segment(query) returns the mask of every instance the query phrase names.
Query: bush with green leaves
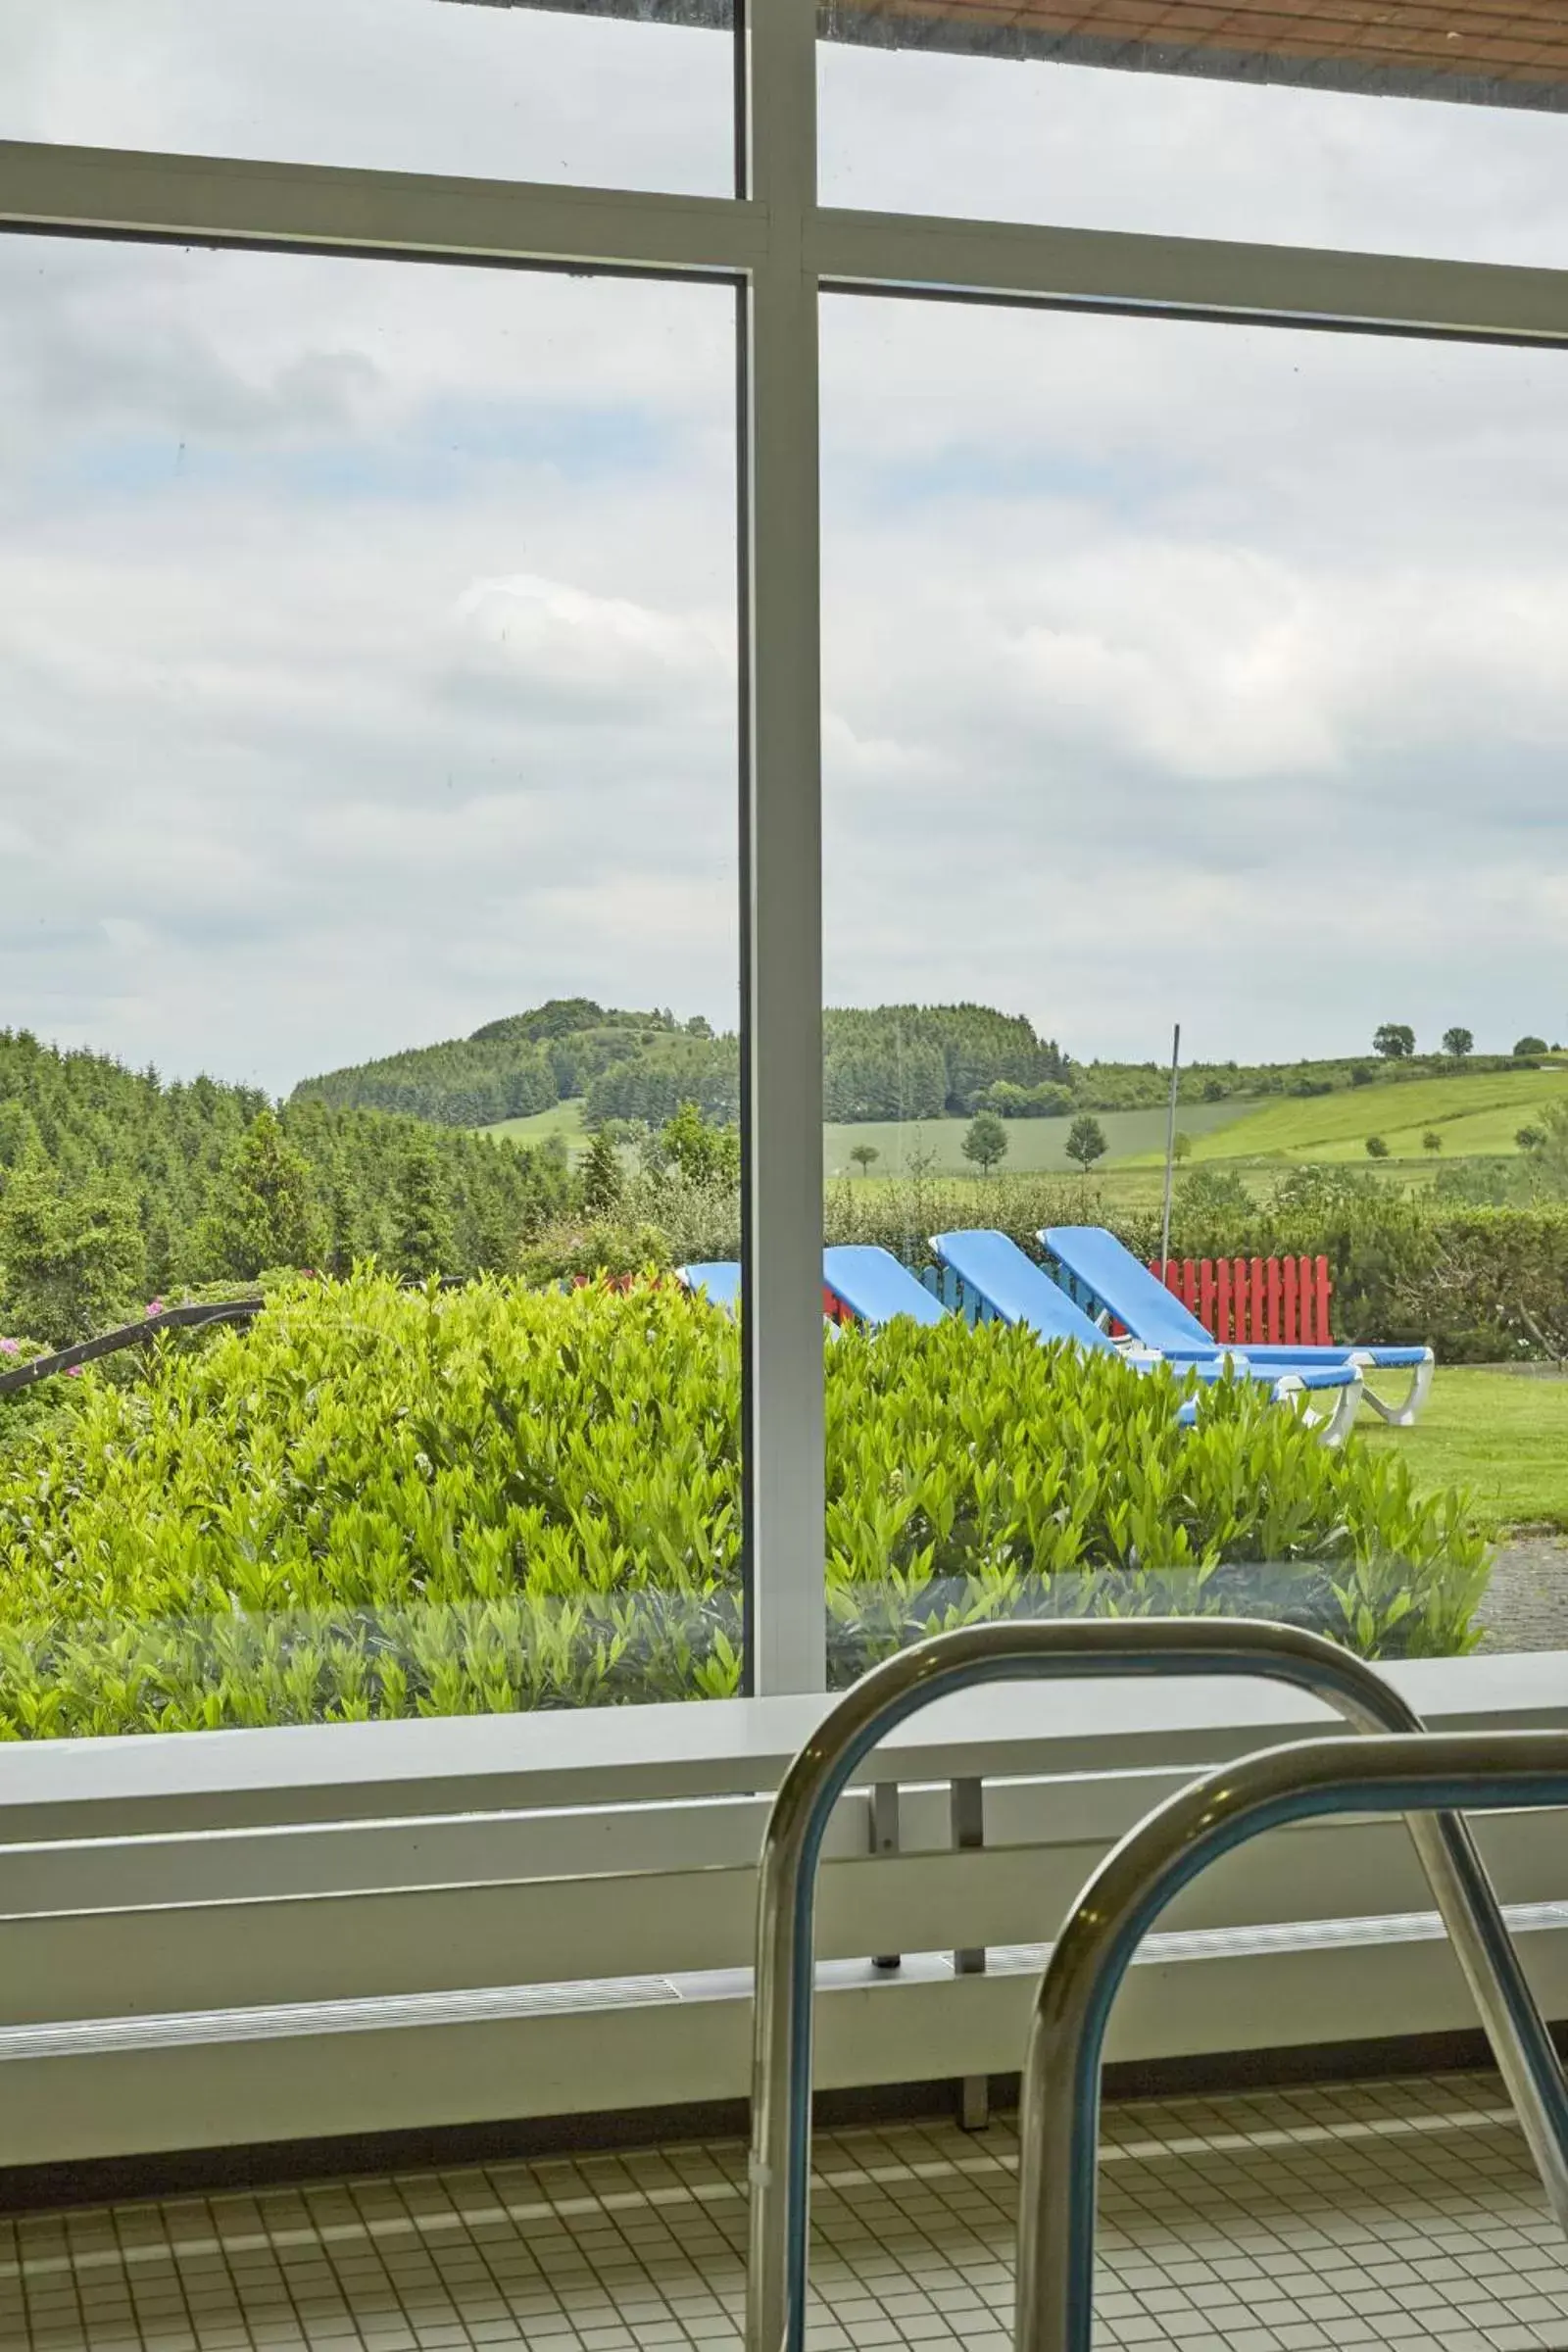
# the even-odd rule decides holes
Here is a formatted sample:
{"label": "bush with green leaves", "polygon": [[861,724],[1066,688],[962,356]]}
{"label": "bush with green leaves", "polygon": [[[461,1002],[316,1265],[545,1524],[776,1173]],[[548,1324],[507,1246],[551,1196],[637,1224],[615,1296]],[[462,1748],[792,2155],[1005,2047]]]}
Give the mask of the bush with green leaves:
{"label": "bush with green leaves", "polygon": [[[131,1357],[115,1380],[89,1366],[65,1416],[0,1446],[0,1737],[23,1738],[511,1710],[729,1694],[740,1677],[739,1334],[733,1320],[664,1280],[539,1293],[502,1279],[414,1293],[368,1273],[274,1294],[255,1323]],[[1249,1385],[1205,1393],[1197,1429],[1179,1427],[1180,1384],[1038,1344],[1027,1333],[953,1322],[844,1334],[827,1345],[826,1603],[835,1682],[925,1631],[1011,1614],[1246,1609],[1314,1623],[1370,1655],[1462,1650],[1486,1572],[1486,1550],[1456,1499],[1418,1500],[1397,1457],[1354,1444],[1337,1454]]]}

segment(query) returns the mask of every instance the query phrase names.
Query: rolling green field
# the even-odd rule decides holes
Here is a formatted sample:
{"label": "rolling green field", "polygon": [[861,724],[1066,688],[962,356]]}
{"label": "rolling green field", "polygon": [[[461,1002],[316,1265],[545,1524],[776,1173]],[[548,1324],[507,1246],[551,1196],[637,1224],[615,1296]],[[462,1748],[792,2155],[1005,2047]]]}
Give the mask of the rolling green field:
{"label": "rolling green field", "polygon": [[[864,1180],[849,1154],[861,1142],[878,1150],[869,1180],[878,1181],[906,1173],[908,1152],[923,1150],[933,1152],[932,1174],[974,1176],[974,1166],[962,1156],[961,1142],[970,1122],[960,1118],[913,1124],[875,1122],[827,1126],[824,1130],[824,1173],[829,1177],[846,1176],[858,1183]],[[1128,1161],[1133,1192],[1142,1192],[1144,1181],[1140,1160],[1157,1168],[1162,1163],[1165,1112],[1146,1110],[1097,1113],[1114,1160]],[[1073,1166],[1064,1153],[1070,1118],[1006,1121],[1009,1149],[1001,1173],[1068,1172]],[[526,1144],[540,1144],[557,1135],[564,1137],[574,1159],[588,1145],[580,1099],[569,1100],[542,1112],[494,1125],[478,1132]],[[1180,1123],[1195,1136],[1245,1116],[1251,1105],[1244,1101],[1183,1107]]]}
{"label": "rolling green field", "polygon": [[[1442,1135],[1444,1158],[1516,1152],[1516,1130],[1539,1120],[1552,1104],[1568,1102],[1568,1076],[1558,1070],[1531,1069],[1469,1077],[1463,1075],[1380,1084],[1312,1098],[1276,1100],[1202,1130],[1195,1124],[1194,1110],[1184,1106],[1178,1121],[1194,1139],[1193,1161],[1262,1157],[1301,1162],[1365,1161],[1365,1140],[1370,1133],[1384,1136],[1393,1158],[1424,1159],[1422,1137],[1429,1128]],[[1157,1159],[1162,1138],[1137,1149],[1144,1159]]]}
{"label": "rolling green field", "polygon": [[[862,1180],[849,1153],[858,1145],[872,1146],[880,1152],[870,1171],[872,1179],[906,1174],[909,1152],[933,1152],[931,1172],[937,1175],[972,1175],[975,1171],[960,1150],[969,1121],[956,1118],[915,1123],[882,1122],[831,1125],[824,1129],[824,1173]],[[1067,1117],[1004,1121],[1009,1148],[1002,1166],[1002,1173],[1070,1172],[1075,1164],[1066,1157],[1065,1144],[1073,1121]],[[1105,1135],[1111,1160],[1162,1162],[1166,1128],[1164,1109],[1094,1113]],[[1196,1138],[1244,1118],[1253,1105],[1239,1100],[1217,1103],[1182,1105],[1177,1124]]]}
{"label": "rolling green field", "polygon": [[[1518,1129],[1537,1122],[1553,1103],[1568,1102],[1568,1066],[1393,1082],[1317,1097],[1182,1104],[1177,1126],[1193,1140],[1190,1165],[1201,1162],[1348,1162],[1367,1167],[1365,1137],[1380,1133],[1389,1145],[1389,1159],[1377,1164],[1379,1174],[1430,1175],[1440,1155],[1423,1152],[1422,1137],[1430,1128],[1443,1136],[1443,1162],[1473,1155],[1514,1154]],[[824,1174],[872,1183],[906,1174],[910,1152],[930,1152],[932,1175],[973,1175],[960,1147],[969,1122],[956,1118],[915,1123],[878,1122],[828,1125],[823,1132]],[[1096,1112],[1110,1149],[1094,1172],[1099,1183],[1114,1177],[1138,1198],[1163,1160],[1166,1116],[1162,1109]],[[1009,1148],[1001,1174],[1064,1173],[1073,1168],[1064,1151],[1072,1120],[1062,1117],[1006,1121]],[[514,1119],[481,1131],[528,1145],[563,1136],[574,1159],[587,1145],[580,1098],[529,1117]],[[866,1177],[849,1156],[862,1143],[878,1152]]]}

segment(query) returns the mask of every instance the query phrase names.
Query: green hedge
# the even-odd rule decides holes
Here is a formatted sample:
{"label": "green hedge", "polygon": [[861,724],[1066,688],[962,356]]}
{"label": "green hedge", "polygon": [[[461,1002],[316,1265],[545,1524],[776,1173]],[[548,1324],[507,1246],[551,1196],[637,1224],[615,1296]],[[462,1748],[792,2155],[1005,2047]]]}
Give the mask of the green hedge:
{"label": "green hedge", "polygon": [[[1568,1355],[1568,1206],[1458,1207],[1397,1193],[1364,1178],[1303,1168],[1282,1180],[1269,1201],[1253,1202],[1237,1180],[1217,1185],[1207,1176],[1177,1181],[1170,1247],[1176,1256],[1323,1254],[1330,1260],[1336,1337],[1383,1344],[1430,1343],[1446,1362],[1485,1362]],[[1147,1262],[1159,1254],[1158,1211],[1129,1211],[1083,1179],[1044,1177],[981,1186],[971,1182],[868,1186],[846,1182],[829,1188],[827,1239],[880,1243],[912,1266],[926,1261],[929,1234],[949,1228],[998,1222],[1038,1257],[1037,1231],[1052,1224],[1103,1224]]]}
{"label": "green hedge", "polygon": [[1408,1198],[1342,1190],[1304,1176],[1281,1188],[1274,1203],[1245,1215],[1182,1219],[1178,1243],[1183,1254],[1325,1254],[1335,1282],[1334,1325],[1337,1337],[1394,1344],[1425,1342],[1446,1362],[1488,1362],[1550,1356],[1568,1351],[1568,1206],[1456,1208]]}
{"label": "green hedge", "polygon": [[[495,1280],[413,1295],[365,1275],[275,1297],[255,1324],[181,1346],[160,1343],[131,1378],[86,1371],[64,1417],[17,1436],[0,1455],[0,1735],[12,1738],[530,1708],[733,1692],[738,1688],[741,1606],[737,1332],[731,1320],[666,1283],[561,1295]],[[1197,1431],[1178,1428],[1179,1386],[993,1326],[975,1333],[958,1324],[842,1336],[827,1346],[827,1605],[836,1681],[924,1630],[1007,1613],[1249,1609],[1318,1624],[1369,1654],[1462,1650],[1486,1573],[1486,1549],[1456,1499],[1418,1501],[1398,1458],[1355,1444],[1335,1455],[1250,1386],[1208,1394]]]}

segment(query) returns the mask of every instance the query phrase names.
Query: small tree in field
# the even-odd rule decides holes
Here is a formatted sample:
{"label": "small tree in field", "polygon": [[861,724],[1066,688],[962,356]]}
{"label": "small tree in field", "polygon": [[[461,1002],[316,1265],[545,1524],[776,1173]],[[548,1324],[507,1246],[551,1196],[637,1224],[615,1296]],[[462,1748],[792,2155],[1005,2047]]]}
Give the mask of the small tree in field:
{"label": "small tree in field", "polygon": [[1172,1142],[1172,1157],[1178,1163],[1182,1163],[1190,1158],[1193,1149],[1192,1137],[1186,1131],[1178,1131],[1174,1136]]}
{"label": "small tree in field", "polygon": [[1513,1046],[1512,1052],[1515,1058],[1541,1058],[1547,1054],[1548,1048],[1544,1040],[1533,1035],[1527,1035],[1518,1039]]}
{"label": "small tree in field", "polygon": [[1455,1060],[1461,1060],[1474,1051],[1474,1034],[1467,1028],[1455,1025],[1444,1031],[1442,1042],[1445,1053]]}
{"label": "small tree in field", "polygon": [[1373,1041],[1374,1052],[1381,1057],[1390,1060],[1408,1058],[1413,1055],[1415,1048],[1415,1033],[1408,1024],[1384,1023],[1375,1031]]}
{"label": "small tree in field", "polygon": [[1443,1148],[1443,1137],[1436,1129],[1429,1129],[1422,1135],[1422,1149],[1429,1153],[1439,1153]]}
{"label": "small tree in field", "polygon": [[1004,1123],[994,1112],[982,1111],[973,1119],[962,1140],[961,1149],[964,1156],[977,1166],[983,1174],[989,1174],[1007,1152],[1009,1140]]}
{"label": "small tree in field", "polygon": [[1105,1154],[1108,1148],[1106,1139],[1098,1119],[1091,1114],[1083,1113],[1074,1118],[1065,1147],[1068,1156],[1079,1165],[1086,1175],[1094,1162]]}
{"label": "small tree in field", "polygon": [[880,1156],[878,1148],[863,1142],[851,1149],[850,1157],[860,1169],[863,1176],[868,1174],[871,1166]]}
{"label": "small tree in field", "polygon": [[1382,1135],[1374,1134],[1365,1138],[1365,1150],[1369,1157],[1376,1159],[1386,1159],[1390,1153],[1390,1148],[1386,1140]]}

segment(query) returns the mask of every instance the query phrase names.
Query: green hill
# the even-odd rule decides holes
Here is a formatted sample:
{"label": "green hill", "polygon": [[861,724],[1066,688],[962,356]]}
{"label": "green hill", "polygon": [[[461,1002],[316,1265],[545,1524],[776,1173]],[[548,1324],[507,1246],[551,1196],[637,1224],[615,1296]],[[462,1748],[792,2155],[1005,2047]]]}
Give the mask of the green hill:
{"label": "green hill", "polygon": [[[591,1133],[613,1119],[661,1126],[688,1100],[711,1121],[730,1125],[739,1117],[740,1054],[734,1032],[715,1033],[705,1018],[612,1008],[577,996],[486,1022],[469,1036],[416,1047],[301,1080],[291,1102],[400,1114],[439,1127],[491,1130],[531,1141]],[[889,1160],[894,1130],[969,1120],[980,1107],[1053,1131],[1026,1142],[1019,1134],[1008,1156],[1014,1166],[1057,1165],[1054,1129],[1080,1109],[1133,1121],[1112,1139],[1112,1154],[1131,1160],[1157,1149],[1155,1137],[1135,1123],[1139,1114],[1163,1114],[1170,1077],[1160,1062],[1076,1061],[1022,1015],[971,1003],[826,1008],[823,1017],[823,1089],[830,1167],[836,1163],[832,1130],[853,1126]],[[1385,1132],[1393,1152],[1418,1152],[1426,1128],[1453,1121],[1452,1154],[1508,1150],[1539,1090],[1559,1084],[1556,1071],[1503,1056],[1473,1055],[1461,1065],[1434,1054],[1394,1061],[1348,1057],[1258,1064],[1193,1062],[1180,1071],[1180,1123],[1192,1137],[1222,1130],[1229,1140],[1201,1145],[1199,1156],[1354,1156],[1368,1132]],[[955,1155],[957,1139],[932,1132],[939,1154]]]}
{"label": "green hill", "polygon": [[[733,1033],[715,1035],[701,1015],[680,1024],[672,1013],[609,1010],[590,1000],[570,998],[487,1023],[469,1036],[414,1049],[300,1081],[292,1100],[403,1113],[435,1124],[459,1127],[514,1126],[581,1097],[583,1125],[592,1130],[614,1118],[662,1124],[686,1101],[695,1101],[710,1119],[732,1124],[739,1115],[739,1042]],[[845,1120],[916,1119],[969,1114],[1000,1089],[1013,1114],[1034,1115],[1066,1107],[1070,1063],[1054,1041],[1040,1038],[1026,1018],[973,1004],[829,1009],[824,1015],[824,1084],[829,1117]]]}
{"label": "green hill", "polygon": [[[1553,1067],[1471,1071],[1372,1084],[1309,1099],[1284,1099],[1252,1108],[1248,1114],[1205,1134],[1194,1133],[1193,1160],[1273,1158],[1294,1161],[1364,1161],[1367,1136],[1382,1135],[1393,1158],[1424,1158],[1423,1136],[1430,1131],[1441,1135],[1443,1158],[1514,1153],[1518,1130],[1537,1122],[1551,1105],[1568,1102],[1568,1070]],[[1147,1161],[1159,1155],[1147,1150],[1136,1157]]]}

